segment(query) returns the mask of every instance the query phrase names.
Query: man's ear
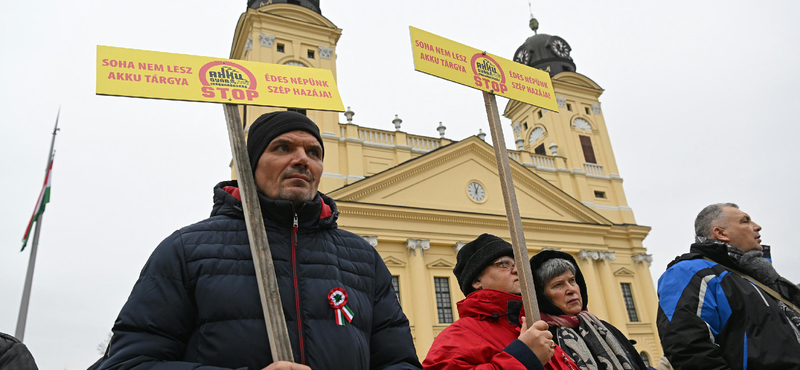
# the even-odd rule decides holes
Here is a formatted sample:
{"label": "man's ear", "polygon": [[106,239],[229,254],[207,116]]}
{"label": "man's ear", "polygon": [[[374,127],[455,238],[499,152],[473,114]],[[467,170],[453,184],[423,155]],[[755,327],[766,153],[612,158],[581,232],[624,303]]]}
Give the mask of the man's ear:
{"label": "man's ear", "polygon": [[730,239],[727,235],[724,228],[718,227],[714,227],[712,230],[713,235],[714,239],[725,242],[729,242],[731,240]]}
{"label": "man's ear", "polygon": [[482,283],[481,285],[480,280],[476,279],[472,284],[472,287],[477,290],[483,289],[482,288]]}

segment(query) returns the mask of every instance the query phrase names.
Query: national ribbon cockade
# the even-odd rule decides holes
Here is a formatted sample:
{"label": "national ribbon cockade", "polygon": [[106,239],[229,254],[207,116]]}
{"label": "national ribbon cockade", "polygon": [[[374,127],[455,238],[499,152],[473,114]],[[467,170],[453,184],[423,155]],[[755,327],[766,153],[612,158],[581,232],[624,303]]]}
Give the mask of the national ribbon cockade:
{"label": "national ribbon cockade", "polygon": [[344,288],[336,287],[329,292],[328,297],[329,304],[335,309],[335,318],[337,325],[345,326],[345,320],[350,323],[354,316],[353,311],[346,305],[348,301],[348,296]]}

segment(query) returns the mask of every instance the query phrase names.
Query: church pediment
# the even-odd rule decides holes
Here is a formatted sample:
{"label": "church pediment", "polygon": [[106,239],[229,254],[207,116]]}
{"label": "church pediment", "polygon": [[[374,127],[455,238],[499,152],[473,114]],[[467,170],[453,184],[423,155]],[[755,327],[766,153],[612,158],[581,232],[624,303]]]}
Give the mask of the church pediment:
{"label": "church pediment", "polygon": [[[334,200],[424,209],[431,209],[479,214],[502,215],[506,214],[493,148],[476,137],[470,137],[460,142],[454,143],[344,187],[328,193]],[[519,163],[514,160],[510,162],[520,214],[523,218],[610,225],[608,220],[598,214]]]}
{"label": "church pediment", "polygon": [[628,269],[623,267],[614,272],[614,275],[617,276],[633,276],[635,275],[634,272]]}
{"label": "church pediment", "polygon": [[455,265],[451,262],[441,258],[438,259],[426,265],[429,269],[434,268],[442,268],[451,269],[455,267]]}
{"label": "church pediment", "polygon": [[401,267],[406,265],[405,261],[399,259],[393,256],[388,256],[383,259],[384,263],[388,266],[396,266]]}

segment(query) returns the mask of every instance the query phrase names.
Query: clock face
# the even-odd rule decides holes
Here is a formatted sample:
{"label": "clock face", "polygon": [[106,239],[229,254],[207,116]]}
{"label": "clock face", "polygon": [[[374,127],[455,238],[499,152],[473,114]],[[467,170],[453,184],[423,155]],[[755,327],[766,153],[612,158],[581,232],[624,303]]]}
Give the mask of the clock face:
{"label": "clock face", "polygon": [[551,46],[554,53],[558,56],[564,58],[568,58],[571,50],[570,46],[563,40],[558,38],[551,41]]}
{"label": "clock face", "polygon": [[467,188],[468,194],[472,200],[479,202],[485,200],[485,191],[482,185],[476,182],[469,183]]}
{"label": "clock face", "polygon": [[514,61],[527,65],[530,59],[530,54],[529,50],[520,48],[517,53],[514,59]]}

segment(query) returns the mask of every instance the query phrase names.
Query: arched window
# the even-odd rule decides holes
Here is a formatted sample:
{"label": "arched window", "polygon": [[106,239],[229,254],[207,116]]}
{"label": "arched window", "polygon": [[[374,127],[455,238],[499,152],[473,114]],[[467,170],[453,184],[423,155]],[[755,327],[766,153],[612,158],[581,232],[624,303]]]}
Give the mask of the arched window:
{"label": "arched window", "polygon": [[541,127],[536,127],[531,133],[529,137],[529,144],[532,144],[537,140],[543,136],[545,132],[544,131]]}
{"label": "arched window", "polygon": [[646,352],[643,351],[639,353],[639,354],[643,361],[646,366],[651,366],[650,362],[649,357]]}
{"label": "arched window", "polygon": [[578,129],[583,130],[590,131],[593,129],[592,128],[588,121],[585,120],[581,118],[576,118],[573,122],[573,126]]}

